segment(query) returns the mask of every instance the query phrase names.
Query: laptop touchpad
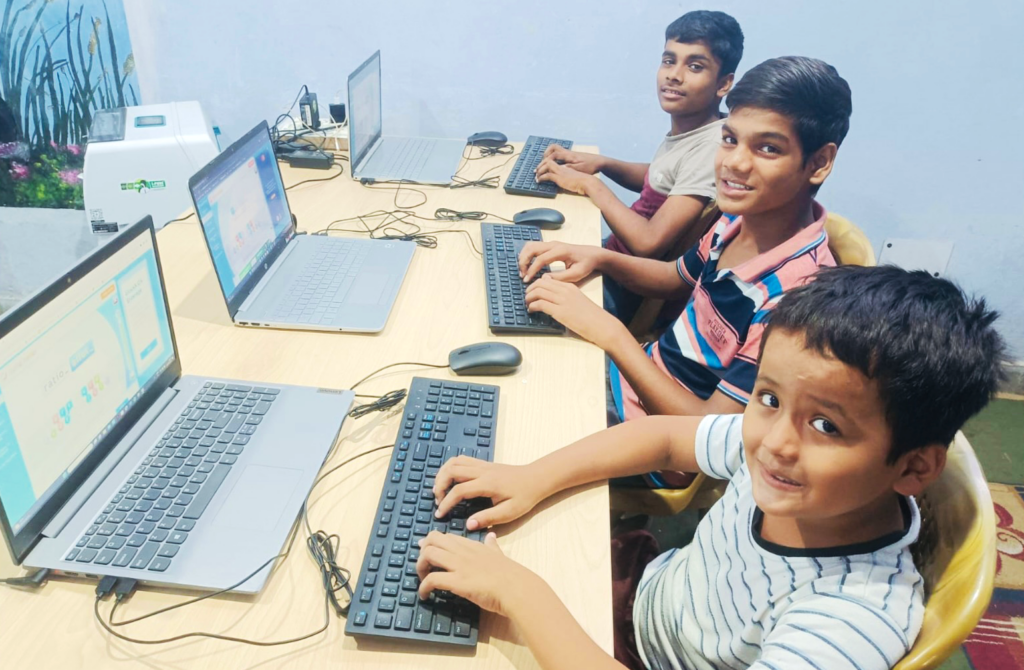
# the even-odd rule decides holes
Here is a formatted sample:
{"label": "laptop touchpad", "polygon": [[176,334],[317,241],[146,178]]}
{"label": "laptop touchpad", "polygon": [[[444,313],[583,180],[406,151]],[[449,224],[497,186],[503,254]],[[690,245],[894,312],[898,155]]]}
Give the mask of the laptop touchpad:
{"label": "laptop touchpad", "polygon": [[351,289],[348,294],[346,302],[349,304],[360,305],[373,305],[377,304],[384,289],[388,282],[389,276],[387,273],[373,272],[363,273],[358,275]]}
{"label": "laptop touchpad", "polygon": [[270,530],[276,527],[295,488],[301,474],[301,470],[252,465],[248,466],[231,491],[228,498],[216,518],[216,524],[251,530]]}

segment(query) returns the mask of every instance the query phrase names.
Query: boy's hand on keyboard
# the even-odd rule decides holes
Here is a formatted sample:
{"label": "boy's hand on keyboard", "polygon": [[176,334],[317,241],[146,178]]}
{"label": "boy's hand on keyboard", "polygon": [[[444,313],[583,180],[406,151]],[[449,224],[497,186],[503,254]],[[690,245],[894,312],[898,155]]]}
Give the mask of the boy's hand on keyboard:
{"label": "boy's hand on keyboard", "polygon": [[599,155],[583,152],[572,151],[557,144],[550,144],[544,152],[544,160],[550,159],[582,173],[592,175],[601,171],[603,167],[603,157]]}
{"label": "boy's hand on keyboard", "polygon": [[530,241],[523,246],[518,259],[520,275],[524,282],[528,283],[535,278],[542,269],[554,262],[562,261],[565,265],[565,270],[549,272],[551,277],[560,281],[575,283],[581,281],[599,269],[599,261],[604,250],[600,247],[569,244],[558,242],[544,242]]}
{"label": "boy's hand on keyboard", "polygon": [[624,327],[620,321],[584,295],[579,287],[574,284],[555,280],[546,275],[527,287],[525,294],[525,301],[529,312],[544,312],[581,337],[606,350],[610,347],[613,340],[621,335],[620,330]]}
{"label": "boy's hand on keyboard", "polygon": [[537,167],[535,173],[537,182],[553,182],[563,190],[581,195],[588,195],[588,189],[594,182],[599,183],[594,175],[581,172],[565,165],[561,165],[551,158],[545,158]]}
{"label": "boy's hand on keyboard", "polygon": [[437,501],[436,517],[446,517],[461,501],[477,498],[490,498],[492,506],[474,513],[466,520],[466,530],[473,531],[509,522],[523,516],[545,498],[547,493],[541,490],[535,477],[531,477],[526,467],[498,464],[464,456],[459,456],[445,463],[438,473],[433,490]]}
{"label": "boy's hand on keyboard", "polygon": [[529,581],[540,578],[526,568],[505,556],[499,547],[494,533],[489,533],[482,543],[459,536],[433,531],[419,542],[420,554],[416,567],[420,580],[419,597],[425,600],[434,591],[446,591],[470,601],[486,610],[508,616],[509,599],[529,592]]}

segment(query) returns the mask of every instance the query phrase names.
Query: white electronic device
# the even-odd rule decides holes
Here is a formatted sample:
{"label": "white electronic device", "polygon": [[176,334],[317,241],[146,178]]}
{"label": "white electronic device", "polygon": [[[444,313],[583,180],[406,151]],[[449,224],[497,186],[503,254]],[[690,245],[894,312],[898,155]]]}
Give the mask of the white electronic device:
{"label": "white electronic device", "polygon": [[193,205],[187,185],[189,178],[219,153],[217,138],[213,127],[197,101],[104,109],[96,113],[90,127],[83,172],[85,208],[93,233],[117,232],[118,228],[132,224],[151,214],[157,229],[180,216]]}

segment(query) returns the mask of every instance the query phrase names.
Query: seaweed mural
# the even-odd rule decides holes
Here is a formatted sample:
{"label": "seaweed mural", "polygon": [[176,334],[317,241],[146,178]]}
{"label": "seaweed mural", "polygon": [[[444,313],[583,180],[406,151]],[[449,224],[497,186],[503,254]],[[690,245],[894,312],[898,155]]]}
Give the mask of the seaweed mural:
{"label": "seaweed mural", "polygon": [[139,104],[138,83],[122,5],[117,1],[113,18],[107,0],[68,0],[64,3],[47,0],[0,0],[4,5],[0,28],[0,205],[10,206],[83,208],[81,174],[86,136],[95,111],[105,108]]}

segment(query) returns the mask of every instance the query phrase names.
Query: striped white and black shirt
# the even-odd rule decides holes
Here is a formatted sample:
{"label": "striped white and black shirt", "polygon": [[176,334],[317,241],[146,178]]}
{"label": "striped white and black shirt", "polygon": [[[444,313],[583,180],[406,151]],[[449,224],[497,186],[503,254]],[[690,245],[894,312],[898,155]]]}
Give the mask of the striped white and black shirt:
{"label": "striped white and black shirt", "polygon": [[730,480],[726,493],[701,521],[691,545],[664,553],[648,566],[639,585],[634,606],[635,632],[640,654],[651,670],[796,670],[889,670],[909,650],[921,627],[923,612],[923,579],[914,565],[909,546],[916,540],[920,526],[919,510],[913,498],[902,499],[906,530],[870,542],[825,549],[792,549],[769,543],[759,535],[762,514],[755,504],[742,444],[742,415],[707,416],[698,429],[696,456],[700,469],[711,477]]}

